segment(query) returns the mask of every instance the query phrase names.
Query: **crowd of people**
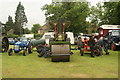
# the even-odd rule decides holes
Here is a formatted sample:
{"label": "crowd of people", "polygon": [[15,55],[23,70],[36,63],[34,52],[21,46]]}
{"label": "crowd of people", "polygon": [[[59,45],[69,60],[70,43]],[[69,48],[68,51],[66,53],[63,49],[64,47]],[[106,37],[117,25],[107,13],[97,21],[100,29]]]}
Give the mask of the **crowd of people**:
{"label": "crowd of people", "polygon": [[78,48],[80,51],[81,56],[83,56],[85,46],[88,45],[90,47],[91,53],[91,57],[95,57],[95,53],[97,57],[98,56],[102,56],[103,54],[102,48],[103,48],[106,54],[104,55],[109,55],[108,48],[109,43],[107,38],[103,37],[99,38],[99,39],[93,35],[92,35],[88,41],[85,37],[83,42],[81,37],[78,38],[78,43],[77,41]]}

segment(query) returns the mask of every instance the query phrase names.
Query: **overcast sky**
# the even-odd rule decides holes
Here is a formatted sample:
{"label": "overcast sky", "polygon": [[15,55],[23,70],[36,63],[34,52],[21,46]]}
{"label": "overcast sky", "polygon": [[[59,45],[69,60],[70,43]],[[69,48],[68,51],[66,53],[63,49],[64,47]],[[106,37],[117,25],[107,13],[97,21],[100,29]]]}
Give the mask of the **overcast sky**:
{"label": "overcast sky", "polygon": [[[33,24],[37,24],[37,23],[41,25],[42,25],[46,24],[43,22],[45,22],[45,18],[44,14],[45,12],[41,10],[41,9],[43,5],[52,3],[52,0],[0,0],[0,20],[3,24],[4,23],[7,21],[9,15],[12,16],[12,17],[14,21],[15,13],[16,9],[19,2],[21,2],[25,9],[25,11],[28,21],[27,26],[24,27],[28,27],[30,29],[31,28]],[[89,0],[87,1],[91,2],[92,5],[94,5],[99,1],[103,1],[101,0]]]}

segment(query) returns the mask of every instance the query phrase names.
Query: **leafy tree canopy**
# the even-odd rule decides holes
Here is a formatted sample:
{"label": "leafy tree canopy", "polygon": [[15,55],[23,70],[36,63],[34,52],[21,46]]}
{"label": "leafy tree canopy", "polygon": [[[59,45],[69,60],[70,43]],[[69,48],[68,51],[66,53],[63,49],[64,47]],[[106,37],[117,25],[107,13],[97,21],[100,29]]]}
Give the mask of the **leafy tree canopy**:
{"label": "leafy tree canopy", "polygon": [[71,22],[71,24],[69,28],[66,30],[70,31],[75,32],[73,33],[78,34],[80,32],[86,32],[86,27],[87,27],[86,25],[87,21],[86,23],[86,19],[88,16],[89,12],[89,8],[88,3],[82,2],[84,3],[78,2],[71,2],[73,3],[69,2],[63,2],[61,3],[53,3],[49,5],[47,3],[46,5],[42,7],[42,11],[43,10],[47,11],[45,13],[46,18],[46,22],[48,21],[55,20],[59,20],[57,19],[62,18]]}
{"label": "leafy tree canopy", "polygon": [[31,30],[33,33],[38,33],[38,31],[41,27],[41,25],[39,24],[34,24]]}

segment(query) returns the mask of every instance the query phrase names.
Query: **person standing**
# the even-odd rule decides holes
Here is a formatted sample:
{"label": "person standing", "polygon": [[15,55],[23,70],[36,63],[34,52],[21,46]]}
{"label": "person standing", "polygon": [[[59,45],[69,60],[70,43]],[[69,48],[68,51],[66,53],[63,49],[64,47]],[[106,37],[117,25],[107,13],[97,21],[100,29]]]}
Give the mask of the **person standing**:
{"label": "person standing", "polygon": [[79,37],[77,42],[78,48],[80,51],[81,56],[83,56],[84,50],[84,43],[82,41],[81,37]]}
{"label": "person standing", "polygon": [[107,37],[106,39],[104,35],[103,40],[104,50],[106,53],[106,55],[109,55],[108,49],[109,41]]}
{"label": "person standing", "polygon": [[89,43],[91,51],[91,57],[94,57],[94,53],[95,47],[94,48],[95,44],[94,36],[93,34],[90,38]]}
{"label": "person standing", "polygon": [[101,37],[98,41],[97,45],[98,43],[98,48],[99,52],[98,56],[102,56],[103,54],[102,50],[103,42],[103,37]]}

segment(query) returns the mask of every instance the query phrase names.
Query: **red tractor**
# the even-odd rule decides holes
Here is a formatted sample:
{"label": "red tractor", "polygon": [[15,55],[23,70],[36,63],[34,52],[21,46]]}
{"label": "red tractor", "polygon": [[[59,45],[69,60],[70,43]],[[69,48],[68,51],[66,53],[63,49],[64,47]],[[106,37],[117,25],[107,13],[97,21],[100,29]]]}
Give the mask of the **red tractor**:
{"label": "red tractor", "polygon": [[[89,44],[90,35],[87,34],[87,35],[78,36],[78,39],[80,36],[82,41],[83,47],[80,47],[83,49],[80,49],[80,52],[82,56],[83,54],[83,53],[87,52],[91,52],[91,50]],[[94,50],[95,53],[98,51]],[[78,45],[78,47],[79,47],[79,46]]]}

